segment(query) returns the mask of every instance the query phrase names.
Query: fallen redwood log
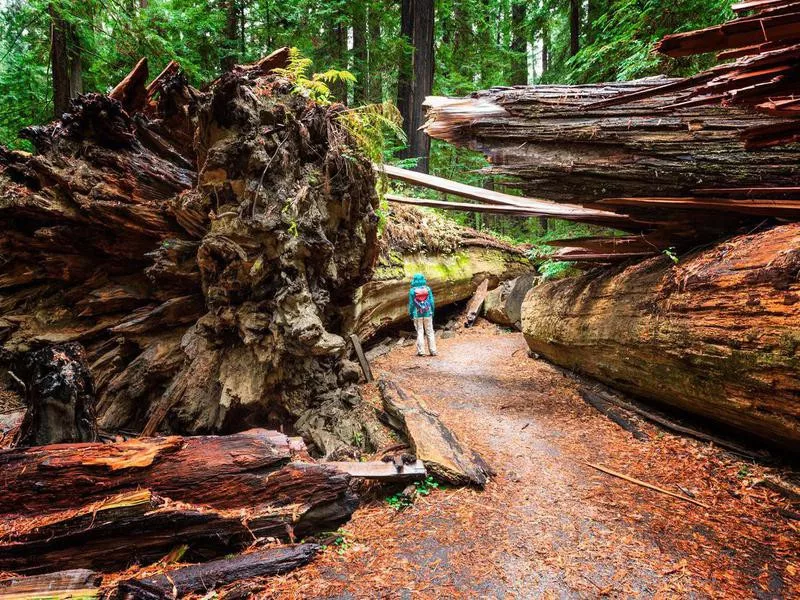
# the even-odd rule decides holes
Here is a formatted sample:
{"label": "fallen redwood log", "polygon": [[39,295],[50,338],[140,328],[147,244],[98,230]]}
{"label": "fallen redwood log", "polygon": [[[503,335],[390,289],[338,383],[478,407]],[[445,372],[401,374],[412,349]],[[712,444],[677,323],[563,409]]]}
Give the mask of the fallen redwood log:
{"label": "fallen redwood log", "polygon": [[270,503],[303,505],[301,513],[323,504],[339,501],[347,495],[348,476],[321,465],[292,462],[294,452],[303,444],[275,431],[252,430],[243,433],[226,436],[143,438],[110,444],[65,444],[0,451],[0,515],[23,515],[40,514],[66,508],[75,508],[126,491],[146,489],[172,500],[200,504],[219,509],[233,509]]}
{"label": "fallen redwood log", "polygon": [[[800,149],[790,146],[749,153],[739,134],[752,127],[790,123],[791,119],[765,114],[745,107],[693,106],[672,106],[683,94],[668,87],[685,81],[653,78],[637,81],[574,86],[546,85],[500,88],[478,92],[466,98],[428,97],[429,120],[424,129],[432,137],[484,152],[492,164],[491,173],[518,176],[520,188],[528,195],[578,203],[610,196],[686,196],[695,188],[763,186],[765,181],[775,186],[796,185],[795,169]],[[661,92],[620,106],[600,106],[599,102],[627,94],[644,93],[657,89]]]}
{"label": "fallen redwood log", "polygon": [[406,436],[412,453],[421,461],[434,477],[454,485],[463,485],[470,484],[482,487],[487,483],[492,470],[482,457],[464,445],[419,398],[389,380],[381,380],[378,385],[388,420],[395,428]]}
{"label": "fallen redwood log", "polygon": [[299,544],[294,546],[278,547],[206,563],[179,568],[147,578],[126,580],[120,583],[119,588],[122,598],[133,600],[162,600],[166,598],[182,597],[195,592],[207,593],[233,582],[249,578],[282,574],[309,563],[320,550],[320,546],[313,544]]}
{"label": "fallen redwood log", "polygon": [[496,324],[520,328],[521,324],[521,311],[522,303],[527,293],[532,287],[540,282],[541,278],[537,273],[531,272],[512,280],[501,283],[496,289],[489,292],[484,303],[484,318]]}
{"label": "fallen redwood log", "polygon": [[800,437],[800,224],[794,223],[742,236],[681,258],[676,266],[666,257],[653,258],[640,263],[600,270],[578,277],[533,287],[522,306],[522,328],[531,350],[560,365],[581,372],[634,395],[676,407],[732,427],[788,449],[797,450]]}

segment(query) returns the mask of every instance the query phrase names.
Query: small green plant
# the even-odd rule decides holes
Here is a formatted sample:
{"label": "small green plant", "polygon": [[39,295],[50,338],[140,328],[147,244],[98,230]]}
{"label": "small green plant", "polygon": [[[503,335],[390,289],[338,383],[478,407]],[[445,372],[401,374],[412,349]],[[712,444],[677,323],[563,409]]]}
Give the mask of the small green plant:
{"label": "small green plant", "polygon": [[371,104],[342,111],[338,116],[338,122],[348,133],[358,148],[364,154],[374,163],[383,163],[386,156],[386,149],[398,140],[405,144],[406,137],[402,127],[402,117],[399,111],[393,103],[386,101],[378,104]]}
{"label": "small green plant", "polygon": [[440,484],[434,480],[433,476],[429,476],[422,481],[415,482],[416,494],[421,496],[425,496],[435,489],[439,489]]}
{"label": "small green plant", "polygon": [[353,445],[359,448],[363,447],[364,437],[363,433],[359,431],[355,431],[354,433],[353,431]]}
{"label": "small green plant", "polygon": [[334,541],[333,545],[337,553],[341,555],[348,551],[352,545],[351,541],[344,535],[338,535]]}
{"label": "small green plant", "polygon": [[675,264],[679,264],[679,259],[675,251],[675,247],[670,247],[663,250],[662,253],[667,257]]}
{"label": "small green plant", "polygon": [[741,479],[745,479],[747,477],[751,474],[750,467],[747,465],[742,465],[739,469],[737,473],[737,477],[741,480]]}
{"label": "small green plant", "polygon": [[386,501],[389,506],[397,511],[400,511],[413,505],[413,501],[411,497],[401,492],[399,492],[388,497]]}
{"label": "small green plant", "polygon": [[561,278],[569,275],[573,269],[573,265],[569,262],[548,260],[539,265],[538,269],[543,281],[547,281]]}

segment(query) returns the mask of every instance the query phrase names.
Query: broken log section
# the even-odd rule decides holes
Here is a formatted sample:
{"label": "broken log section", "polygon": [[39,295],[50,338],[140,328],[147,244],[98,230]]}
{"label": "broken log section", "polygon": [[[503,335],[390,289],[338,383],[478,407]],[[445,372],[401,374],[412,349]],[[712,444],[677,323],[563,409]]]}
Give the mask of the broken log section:
{"label": "broken log section", "polygon": [[352,343],[363,373],[366,382],[370,383],[374,380],[369,363],[362,348],[361,342],[357,334],[351,334],[350,337]]}
{"label": "broken log section", "polygon": [[[244,433],[218,437],[137,439],[109,444],[66,444],[0,451],[0,513],[5,527],[0,528],[0,570],[31,573],[48,569],[89,568],[107,571],[126,567],[129,561],[153,562],[178,543],[188,544],[193,555],[202,560],[245,548],[256,537],[277,537],[285,539],[334,528],[349,518],[359,502],[349,489],[350,475],[325,465],[297,462],[294,453],[302,453],[302,443],[277,432],[253,430]],[[124,538],[127,553],[109,552]]]}
{"label": "broken log section", "polygon": [[412,452],[436,478],[454,485],[472,484],[483,487],[492,473],[491,469],[477,453],[464,446],[442,422],[437,415],[428,409],[422,401],[390,380],[382,380],[378,383],[383,403],[384,409],[396,428],[407,437]]}
{"label": "broken log section", "polygon": [[535,286],[526,296],[522,309],[522,329],[531,350],[557,364],[592,377],[632,395],[675,407],[761,438],[764,442],[795,451],[800,443],[800,374],[797,363],[800,344],[800,223],[790,223],[728,240],[681,258],[677,265],[666,257],[651,258],[641,263],[594,271],[582,276]]}
{"label": "broken log section", "polygon": [[166,598],[181,598],[193,593],[208,593],[235,581],[251,578],[283,574],[309,563],[320,550],[320,546],[313,544],[300,544],[296,545],[272,548],[172,570],[150,577],[139,579],[130,579],[120,583],[119,589],[123,597],[133,600],[162,600]]}

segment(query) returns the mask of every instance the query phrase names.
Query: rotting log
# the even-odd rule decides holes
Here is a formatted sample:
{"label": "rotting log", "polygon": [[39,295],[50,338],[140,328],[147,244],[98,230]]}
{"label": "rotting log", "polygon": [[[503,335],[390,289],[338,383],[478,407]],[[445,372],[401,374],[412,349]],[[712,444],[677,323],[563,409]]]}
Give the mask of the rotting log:
{"label": "rotting log", "polygon": [[793,223],[738,237],[682,257],[677,265],[664,256],[638,263],[599,270],[577,277],[533,287],[522,306],[522,329],[531,350],[561,366],[590,375],[618,389],[705,417],[758,437],[763,441],[796,451],[800,437],[800,224]]}
{"label": "rotting log", "polygon": [[419,398],[389,380],[381,380],[378,384],[384,408],[390,420],[398,430],[406,436],[412,453],[421,461],[434,477],[454,485],[475,485],[482,487],[487,483],[492,471],[482,457],[464,445]]}
{"label": "rotting log", "polygon": [[349,518],[357,502],[354,497],[342,502],[336,508],[309,519],[309,513],[297,516],[298,505],[291,502],[272,506],[254,505],[246,510],[226,511],[212,509],[206,506],[175,503],[143,490],[115,496],[104,502],[91,504],[79,509],[50,515],[46,518],[11,521],[0,546],[0,569],[22,573],[39,573],[55,569],[89,568],[105,572],[125,569],[134,564],[149,564],[159,560],[176,548],[184,547],[183,559],[194,561],[204,561],[246,549],[254,543],[270,538],[289,540],[337,527]]}
{"label": "rotting log", "polygon": [[133,600],[161,600],[165,598],[182,597],[197,592],[206,593],[236,581],[256,577],[264,577],[286,573],[309,563],[320,550],[320,546],[313,544],[298,544],[293,546],[277,547],[172,570],[142,579],[130,579],[120,583],[119,590],[122,598]]}
{"label": "rotting log", "polygon": [[84,569],[76,569],[39,575],[22,577],[14,577],[0,581],[0,600],[65,600],[69,599],[82,600],[88,600],[99,597],[101,576],[97,573]]}
{"label": "rotting log", "polygon": [[243,433],[223,436],[144,438],[115,443],[62,444],[0,451],[0,515],[43,514],[54,510],[74,508],[126,491],[146,489],[171,500],[199,504],[219,509],[236,509],[252,505],[288,502],[311,509],[314,505],[335,501],[347,494],[348,476],[319,465],[292,461],[295,449],[301,450],[302,442],[274,431],[252,430]]}
{"label": "rotting log", "polygon": [[254,426],[287,427],[322,445],[312,450],[326,455],[361,438],[367,448],[383,443],[380,424],[360,401],[355,366],[344,356],[355,290],[371,279],[378,252],[378,200],[372,168],[338,120],[339,106],[319,106],[292,92],[293,83],[268,71],[287,62],[288,51],[284,49],[255,64],[233,68],[201,93],[189,85],[185,74],[173,62],[148,86],[142,61],[113,95],[85,94],[76,99],[61,121],[25,130],[37,152],[33,154],[0,148],[0,250],[7,264],[0,276],[0,348],[8,358],[49,344],[78,341],[84,346],[96,389],[98,423],[101,429],[190,434],[227,433]]}

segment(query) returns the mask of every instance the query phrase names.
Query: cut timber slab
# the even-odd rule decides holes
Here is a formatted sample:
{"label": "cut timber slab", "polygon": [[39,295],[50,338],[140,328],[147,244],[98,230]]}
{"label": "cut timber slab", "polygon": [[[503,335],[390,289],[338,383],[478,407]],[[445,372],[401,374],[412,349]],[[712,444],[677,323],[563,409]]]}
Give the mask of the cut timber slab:
{"label": "cut timber slab", "polygon": [[144,579],[123,581],[119,587],[121,596],[135,600],[161,600],[165,598],[181,598],[195,592],[207,592],[213,588],[217,588],[242,579],[282,574],[309,563],[321,548],[315,544],[301,544],[293,546],[278,547],[178,569]]}
{"label": "cut timber slab", "polygon": [[474,484],[482,487],[487,483],[491,470],[484,460],[475,452],[465,447],[431,410],[419,399],[390,380],[380,380],[379,386],[384,408],[392,420],[401,423],[412,451],[425,465],[434,477],[455,485]]}
{"label": "cut timber slab", "polygon": [[360,462],[349,461],[339,462],[327,462],[323,464],[336,470],[356,478],[372,479],[390,482],[405,482],[425,479],[427,471],[423,461],[417,460],[412,464],[403,464],[398,468],[394,463],[378,461]]}
{"label": "cut timber slab", "polygon": [[76,569],[41,575],[11,578],[0,582],[0,600],[55,600],[78,599],[85,600],[98,597],[101,576],[93,571],[84,569]]}

